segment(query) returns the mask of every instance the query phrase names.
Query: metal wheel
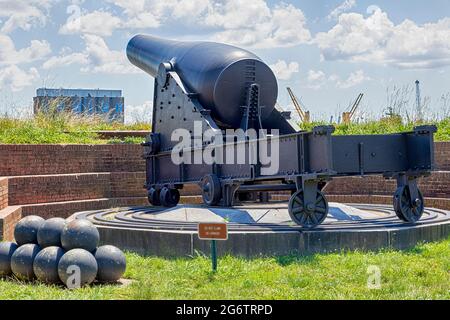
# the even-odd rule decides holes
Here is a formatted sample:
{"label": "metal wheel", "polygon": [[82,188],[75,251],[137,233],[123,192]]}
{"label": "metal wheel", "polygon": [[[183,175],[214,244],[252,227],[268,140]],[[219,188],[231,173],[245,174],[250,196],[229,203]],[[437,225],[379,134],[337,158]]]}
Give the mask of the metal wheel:
{"label": "metal wheel", "polygon": [[180,194],[178,190],[176,189],[170,189],[166,187],[165,186],[162,190],[161,188],[160,196],[160,200],[162,205],[166,207],[173,207],[177,205],[180,199]]}
{"label": "metal wheel", "polygon": [[399,219],[410,223],[414,223],[420,220],[424,212],[424,201],[422,193],[418,189],[418,198],[412,201],[410,193],[408,186],[401,186],[396,190],[394,197],[394,209]]}
{"label": "metal wheel", "polygon": [[148,200],[151,205],[156,206],[161,206],[160,195],[159,191],[154,188],[150,188],[150,190],[148,190]]}
{"label": "metal wheel", "polygon": [[316,196],[315,203],[305,203],[304,198],[304,194],[303,190],[300,190],[294,193],[290,199],[288,208],[291,219],[297,224],[305,228],[313,228],[321,224],[325,219],[328,213],[329,208],[328,203],[323,193],[318,190]]}
{"label": "metal wheel", "polygon": [[209,206],[213,206],[218,204],[221,198],[221,187],[219,178],[214,174],[211,174],[207,175],[203,178],[201,183],[202,193],[203,202],[207,205]]}

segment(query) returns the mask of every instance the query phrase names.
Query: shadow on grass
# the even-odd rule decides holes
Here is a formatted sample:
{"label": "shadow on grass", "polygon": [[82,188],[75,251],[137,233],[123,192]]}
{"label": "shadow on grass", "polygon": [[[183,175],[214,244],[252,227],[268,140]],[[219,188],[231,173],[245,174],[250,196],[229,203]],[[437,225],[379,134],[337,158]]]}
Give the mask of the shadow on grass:
{"label": "shadow on grass", "polygon": [[275,257],[275,261],[281,266],[288,266],[294,264],[312,264],[317,262],[316,255],[311,254],[309,255],[295,255],[281,256]]}
{"label": "shadow on grass", "polygon": [[[318,263],[320,258],[332,255],[338,255],[367,254],[380,255],[378,254],[400,253],[406,256],[419,256],[425,254],[428,250],[427,245],[438,243],[442,241],[450,241],[450,236],[448,238],[433,242],[422,242],[417,244],[414,247],[402,249],[394,248],[381,248],[377,250],[342,250],[330,252],[316,253],[294,253],[286,255],[277,256],[271,255],[258,255],[250,257],[239,256],[235,256],[228,254],[218,256],[219,260],[226,258],[238,259],[247,262],[251,262],[260,259],[269,259],[284,267],[295,264],[308,265]],[[153,255],[144,255],[128,251],[127,253],[136,254],[141,257],[150,258],[163,259],[167,261],[187,261],[195,259],[205,259],[210,260],[209,253],[205,253],[197,250],[193,255],[187,255],[183,257],[160,257]],[[209,275],[214,278],[214,272]]]}
{"label": "shadow on grass", "polygon": [[55,283],[49,283],[37,280],[38,279],[26,280],[20,279],[13,275],[7,275],[5,276],[0,276],[0,280],[9,283],[24,286],[29,285],[34,286],[38,286],[52,288],[60,290],[75,290],[87,288],[104,287],[115,287],[119,288],[123,287],[123,288],[127,287],[135,282],[135,280],[122,278],[117,281],[111,282],[101,282],[97,280],[91,283],[92,284],[85,285],[79,288],[70,289],[65,285],[61,282]]}

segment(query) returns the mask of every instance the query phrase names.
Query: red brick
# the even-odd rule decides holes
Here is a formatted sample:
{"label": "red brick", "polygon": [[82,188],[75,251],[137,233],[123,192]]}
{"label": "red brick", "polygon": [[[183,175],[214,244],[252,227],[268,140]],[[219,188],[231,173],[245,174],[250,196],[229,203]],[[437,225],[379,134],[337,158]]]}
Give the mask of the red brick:
{"label": "red brick", "polygon": [[141,155],[143,151],[141,145],[133,145],[128,145],[0,145],[0,176],[44,175],[49,174],[57,174],[122,171],[127,172],[134,172],[145,171],[145,162]]}
{"label": "red brick", "polygon": [[0,211],[8,206],[8,179],[6,178],[0,178]]}

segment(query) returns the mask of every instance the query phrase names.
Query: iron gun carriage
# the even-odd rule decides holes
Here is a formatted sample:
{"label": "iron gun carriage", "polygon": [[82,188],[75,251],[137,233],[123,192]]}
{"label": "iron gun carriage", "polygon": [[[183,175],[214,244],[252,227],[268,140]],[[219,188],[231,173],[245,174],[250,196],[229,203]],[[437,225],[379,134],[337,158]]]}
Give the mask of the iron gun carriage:
{"label": "iron gun carriage", "polygon": [[[180,197],[179,190],[189,184],[200,184],[204,203],[209,206],[232,206],[235,201],[250,200],[268,201],[268,192],[279,191],[290,191],[289,214],[294,222],[306,228],[312,228],[322,223],[328,214],[328,202],[322,190],[333,177],[346,176],[382,175],[386,178],[396,179],[398,188],[394,195],[394,208],[399,218],[406,222],[415,222],[421,218],[424,210],[423,196],[417,186],[417,179],[430,174],[434,164],[433,135],[436,130],[435,126],[420,126],[409,132],[380,135],[333,136],[334,126],[319,126],[309,132],[297,130],[287,114],[275,108],[278,92],[277,80],[271,69],[258,57],[250,52],[233,46],[210,42],[180,42],[143,35],[137,35],[129,43],[127,49],[128,58],[135,65],[155,78],[154,89],[152,131],[143,145],[147,171],[146,182],[149,202],[154,205],[170,207],[178,204]],[[264,141],[266,149],[279,154],[276,169],[268,168],[268,164],[261,155],[261,146],[254,141]],[[191,145],[180,147],[173,133],[181,129],[191,134]],[[254,131],[256,136],[230,139],[229,130]],[[224,161],[217,161],[219,153],[237,158],[245,154],[243,161],[231,163]],[[214,160],[209,162],[191,161],[207,151],[211,153]],[[174,162],[174,154],[184,161]],[[205,142],[204,135],[210,136]]]}

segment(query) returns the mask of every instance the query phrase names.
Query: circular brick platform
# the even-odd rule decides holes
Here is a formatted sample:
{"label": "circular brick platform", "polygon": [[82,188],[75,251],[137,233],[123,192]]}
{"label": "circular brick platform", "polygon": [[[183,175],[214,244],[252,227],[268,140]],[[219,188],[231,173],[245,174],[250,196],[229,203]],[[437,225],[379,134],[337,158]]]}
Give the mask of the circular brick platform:
{"label": "circular brick platform", "polygon": [[356,204],[350,205],[331,203],[329,216],[321,226],[312,230],[305,230],[291,222],[285,203],[271,203],[240,206],[229,208],[209,208],[199,205],[182,205],[169,209],[153,207],[136,207],[82,212],[75,214],[74,218],[91,220],[99,227],[102,242],[116,245],[121,248],[143,254],[174,257],[194,255],[198,252],[209,254],[209,242],[199,240],[196,232],[198,222],[228,222],[229,230],[229,240],[218,243],[219,253],[246,256],[269,255],[281,255],[295,253],[306,254],[347,250],[377,250],[383,248],[405,249],[425,241],[435,241],[447,237],[450,233],[450,211],[427,208],[421,220],[415,224],[403,224],[396,216],[391,206],[381,205],[366,205]]}

